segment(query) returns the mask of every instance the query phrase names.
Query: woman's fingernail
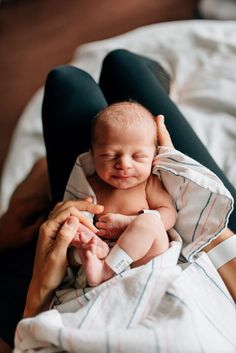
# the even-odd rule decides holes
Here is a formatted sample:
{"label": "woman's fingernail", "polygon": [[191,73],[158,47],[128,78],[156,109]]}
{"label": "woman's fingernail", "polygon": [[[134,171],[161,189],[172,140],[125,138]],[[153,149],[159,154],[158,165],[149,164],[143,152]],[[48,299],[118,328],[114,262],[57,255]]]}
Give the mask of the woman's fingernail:
{"label": "woman's fingernail", "polygon": [[78,222],[76,218],[72,217],[69,217],[66,222],[68,226],[73,227],[73,228],[78,226]]}
{"label": "woman's fingernail", "polygon": [[159,115],[160,122],[163,124],[164,124],[165,117],[163,116],[165,115]]}

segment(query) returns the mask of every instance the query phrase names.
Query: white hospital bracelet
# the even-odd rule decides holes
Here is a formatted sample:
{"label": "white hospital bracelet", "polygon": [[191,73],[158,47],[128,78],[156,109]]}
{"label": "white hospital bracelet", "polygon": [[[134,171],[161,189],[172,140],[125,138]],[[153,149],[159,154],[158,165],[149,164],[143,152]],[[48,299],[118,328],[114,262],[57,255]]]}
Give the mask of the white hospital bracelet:
{"label": "white hospital bracelet", "polygon": [[146,214],[150,213],[148,214],[154,214],[160,218],[160,212],[156,210],[145,209],[141,209],[143,210],[139,211],[139,214],[144,214],[142,213]]}
{"label": "white hospital bracelet", "polygon": [[133,259],[123,250],[116,244],[111,250],[105,261],[110,268],[117,274],[118,274],[121,272],[133,262]]}
{"label": "white hospital bracelet", "polygon": [[207,254],[212,262],[216,269],[218,269],[225,264],[236,257],[236,235],[233,235],[225,240],[209,251],[208,250]]}

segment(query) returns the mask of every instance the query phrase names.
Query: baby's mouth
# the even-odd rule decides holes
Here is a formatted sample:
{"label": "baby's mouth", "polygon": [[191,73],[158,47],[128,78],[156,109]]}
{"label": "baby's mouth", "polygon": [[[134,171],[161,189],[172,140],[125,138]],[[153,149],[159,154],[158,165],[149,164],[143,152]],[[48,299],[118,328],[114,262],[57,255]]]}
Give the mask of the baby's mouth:
{"label": "baby's mouth", "polygon": [[119,179],[127,179],[133,176],[129,175],[115,175],[112,177]]}

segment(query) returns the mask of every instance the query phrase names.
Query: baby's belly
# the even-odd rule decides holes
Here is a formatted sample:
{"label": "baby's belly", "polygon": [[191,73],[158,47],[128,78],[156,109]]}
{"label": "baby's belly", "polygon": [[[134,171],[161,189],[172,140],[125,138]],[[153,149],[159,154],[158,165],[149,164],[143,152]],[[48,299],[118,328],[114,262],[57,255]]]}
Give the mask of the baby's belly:
{"label": "baby's belly", "polygon": [[97,203],[101,203],[104,207],[104,214],[107,213],[118,213],[126,215],[134,215],[138,214],[139,211],[143,209],[149,209],[149,206],[146,199],[140,199],[129,197],[128,199],[124,198],[122,199],[118,199],[114,198],[113,200],[103,200],[103,202],[99,202],[99,199]]}

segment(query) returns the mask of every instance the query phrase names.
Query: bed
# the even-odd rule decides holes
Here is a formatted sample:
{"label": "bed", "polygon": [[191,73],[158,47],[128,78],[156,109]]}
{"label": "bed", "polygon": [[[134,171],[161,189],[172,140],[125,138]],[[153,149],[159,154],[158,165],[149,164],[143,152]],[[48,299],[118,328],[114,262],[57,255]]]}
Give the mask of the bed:
{"label": "bed", "polygon": [[[177,266],[175,259],[171,266],[163,266],[158,259],[148,264],[143,270],[127,271],[122,278],[112,280],[112,284],[103,284],[96,289],[69,299],[61,309],[48,311],[35,318],[24,320],[17,332],[15,352],[23,352],[29,349],[42,352],[72,351],[85,352],[127,352],[167,352],[232,352],[236,352],[236,315],[235,304],[224,284],[205,253],[201,253],[187,266]],[[171,76],[171,96],[231,182],[236,188],[236,99],[236,23],[232,21],[214,21],[190,20],[192,21],[173,22],[146,26],[113,38],[84,45],[75,51],[72,64],[86,70],[97,80],[103,58],[110,51],[117,48],[126,48],[159,61]],[[36,159],[45,154],[40,114],[43,92],[42,87],[27,105],[15,130],[4,168],[1,183],[1,214],[6,210],[10,196],[17,183],[25,176]],[[124,315],[129,316],[129,324],[123,327]]]}

